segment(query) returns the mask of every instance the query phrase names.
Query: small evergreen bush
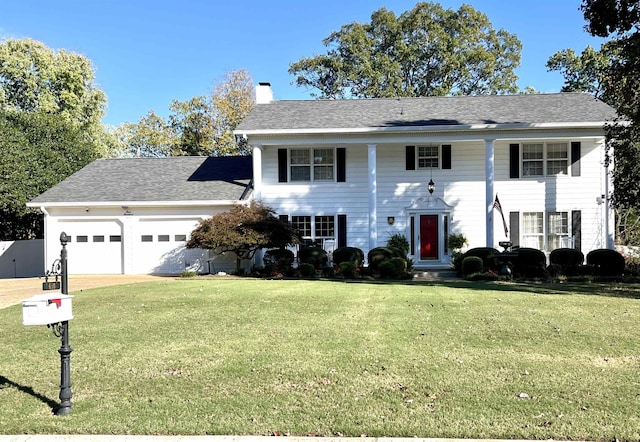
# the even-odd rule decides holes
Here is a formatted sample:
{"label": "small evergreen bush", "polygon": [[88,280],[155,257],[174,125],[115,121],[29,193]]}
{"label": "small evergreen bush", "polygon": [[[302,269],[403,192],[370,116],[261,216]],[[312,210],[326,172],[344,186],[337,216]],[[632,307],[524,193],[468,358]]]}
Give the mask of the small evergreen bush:
{"label": "small evergreen bush", "polygon": [[315,276],[316,269],[315,268],[313,264],[309,263],[301,263],[299,267],[300,275],[304,277],[311,277]]}
{"label": "small evergreen bush", "polygon": [[567,276],[573,276],[580,273],[580,267],[584,261],[584,255],[580,250],[569,248],[559,248],[550,252],[549,259],[550,265],[558,265],[561,273]]}
{"label": "small evergreen bush", "polygon": [[465,274],[462,269],[462,264],[465,258],[470,257],[480,257],[483,263],[483,268],[481,271],[497,270],[497,262],[495,256],[500,252],[494,248],[484,247],[479,247],[477,248],[473,248],[465,252],[460,258],[456,260],[456,271],[460,274],[464,275]]}
{"label": "small evergreen bush", "polygon": [[406,237],[403,235],[397,233],[392,235],[391,235],[387,241],[386,246],[392,248],[396,249],[401,250],[404,256],[408,255],[410,247],[410,245]]}
{"label": "small evergreen bush", "polygon": [[385,261],[380,263],[378,267],[378,271],[380,272],[380,276],[383,278],[396,278],[397,273],[397,269],[396,265],[389,260],[390,261]]}
{"label": "small evergreen bush", "polygon": [[328,260],[328,256],[326,251],[319,247],[312,246],[312,247],[301,248],[299,252],[299,258],[301,263],[305,263],[312,264],[316,270],[321,270],[327,267]]}
{"label": "small evergreen bush", "polygon": [[467,276],[476,273],[484,273],[484,266],[483,259],[478,256],[468,256],[463,258],[461,264],[461,271],[463,276]]}
{"label": "small evergreen bush", "polygon": [[515,259],[513,272],[518,276],[532,278],[547,277],[546,268],[546,255],[540,250],[532,248],[519,248],[517,252],[517,258]]}
{"label": "small evergreen bush", "polygon": [[368,258],[369,266],[373,271],[379,270],[379,265],[384,262],[390,261],[392,258],[397,257],[405,259],[406,257],[402,250],[391,247],[377,247],[370,250],[368,254]]}
{"label": "small evergreen bush", "polygon": [[336,249],[333,253],[333,263],[338,265],[342,263],[347,262],[353,263],[356,267],[362,266],[364,259],[364,253],[361,249],[353,247],[341,247]]}
{"label": "small evergreen bush", "polygon": [[598,249],[590,251],[587,255],[587,264],[593,268],[595,275],[602,276],[618,276],[623,274],[625,269],[625,259],[619,252],[609,249]]}
{"label": "small evergreen bush", "polygon": [[356,270],[358,267],[352,262],[345,261],[338,264],[339,274],[343,276],[345,278],[352,278],[356,276]]}

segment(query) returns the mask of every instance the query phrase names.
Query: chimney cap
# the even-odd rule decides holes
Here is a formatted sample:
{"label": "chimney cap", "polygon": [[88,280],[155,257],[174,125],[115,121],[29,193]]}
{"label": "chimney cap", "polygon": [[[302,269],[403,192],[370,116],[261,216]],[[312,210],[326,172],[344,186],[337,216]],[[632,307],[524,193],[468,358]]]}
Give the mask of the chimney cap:
{"label": "chimney cap", "polygon": [[258,84],[261,86],[271,86],[271,83],[269,82],[259,82]]}

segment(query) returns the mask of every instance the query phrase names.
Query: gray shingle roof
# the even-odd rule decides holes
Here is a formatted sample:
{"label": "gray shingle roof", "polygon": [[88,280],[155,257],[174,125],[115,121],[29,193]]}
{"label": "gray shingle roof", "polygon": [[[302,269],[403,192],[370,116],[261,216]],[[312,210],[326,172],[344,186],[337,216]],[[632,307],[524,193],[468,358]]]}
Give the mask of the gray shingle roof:
{"label": "gray shingle roof", "polygon": [[111,202],[198,201],[239,200],[247,188],[252,175],[251,157],[186,157],[101,159],[95,161],[31,201],[32,204],[68,202],[73,203],[86,203],[90,202],[107,203]]}
{"label": "gray shingle roof", "polygon": [[439,126],[501,124],[582,123],[598,123],[615,118],[615,113],[612,108],[589,94],[573,93],[552,94],[491,95],[473,96],[371,99],[280,101],[256,105],[246,119],[237,127],[236,132],[270,130],[341,129],[386,128],[409,126]]}

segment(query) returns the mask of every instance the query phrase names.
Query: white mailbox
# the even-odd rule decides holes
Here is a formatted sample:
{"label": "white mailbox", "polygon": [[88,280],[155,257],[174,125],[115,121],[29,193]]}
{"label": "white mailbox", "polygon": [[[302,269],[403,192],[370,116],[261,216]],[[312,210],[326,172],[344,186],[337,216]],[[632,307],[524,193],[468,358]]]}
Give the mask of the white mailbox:
{"label": "white mailbox", "polygon": [[37,294],[22,301],[23,325],[45,325],[52,324],[69,320],[73,318],[72,311],[72,295],[66,295],[59,292]]}

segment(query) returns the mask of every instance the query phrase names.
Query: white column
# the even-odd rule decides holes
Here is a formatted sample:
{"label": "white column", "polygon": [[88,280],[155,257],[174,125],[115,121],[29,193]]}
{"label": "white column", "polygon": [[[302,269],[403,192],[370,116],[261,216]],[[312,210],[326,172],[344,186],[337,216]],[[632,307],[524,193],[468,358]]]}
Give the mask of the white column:
{"label": "white column", "polygon": [[376,164],[376,150],[377,146],[374,144],[368,144],[368,166],[369,186],[368,188],[369,194],[369,251],[377,246],[377,187]]}
{"label": "white column", "polygon": [[494,247],[493,216],[494,190],[494,139],[487,139],[485,142],[485,153],[486,185],[486,247]]}
{"label": "white column", "polygon": [[257,145],[252,147],[252,158],[253,188],[254,200],[261,200],[262,176],[262,145]]}

